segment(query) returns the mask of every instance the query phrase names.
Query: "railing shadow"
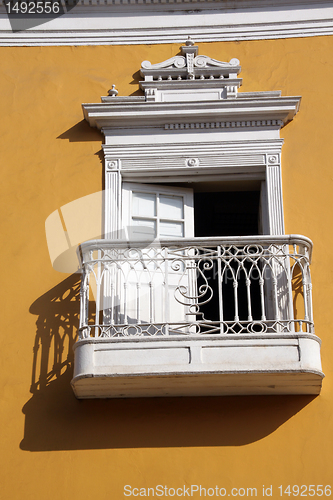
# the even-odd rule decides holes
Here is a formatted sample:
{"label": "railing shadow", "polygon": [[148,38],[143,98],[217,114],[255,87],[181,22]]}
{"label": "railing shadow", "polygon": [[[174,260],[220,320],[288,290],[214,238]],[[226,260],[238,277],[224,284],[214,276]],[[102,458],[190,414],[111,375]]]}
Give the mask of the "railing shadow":
{"label": "railing shadow", "polygon": [[80,274],[74,274],[63,282],[44,295],[31,306],[30,311],[33,314],[38,314],[38,318],[36,322],[37,330],[33,352],[34,353],[33,360],[31,391],[34,394],[41,392],[53,382],[59,379],[63,374],[72,369],[73,361],[73,346],[77,338],[79,294],[80,288]]}
{"label": "railing shadow", "polygon": [[233,446],[241,446],[261,439],[273,432],[313,400],[314,396],[275,396],[160,398],[119,399],[99,400],[76,400],[70,385],[73,363],[73,346],[77,337],[79,304],[80,274],[73,274],[37,299],[30,307],[30,313],[38,316],[36,322],[37,328],[33,355],[31,388],[32,396],[23,408],[25,419],[24,437],[20,446],[22,450],[37,451],[92,449],[154,447]]}
{"label": "railing shadow", "polygon": [[[301,270],[299,266],[295,266],[292,276],[292,285],[293,303],[293,307],[294,315],[295,319],[301,320],[305,316],[304,301],[304,291],[303,278]],[[300,330],[299,324],[295,324],[296,329]]]}

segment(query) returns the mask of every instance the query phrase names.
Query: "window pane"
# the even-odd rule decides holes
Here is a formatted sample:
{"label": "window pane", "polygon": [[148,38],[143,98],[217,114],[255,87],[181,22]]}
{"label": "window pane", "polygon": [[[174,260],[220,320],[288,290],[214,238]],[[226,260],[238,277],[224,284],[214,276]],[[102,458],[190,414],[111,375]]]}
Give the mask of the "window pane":
{"label": "window pane", "polygon": [[159,214],[161,218],[178,219],[183,219],[183,196],[167,196],[161,194],[160,199]]}
{"label": "window pane", "polygon": [[161,221],[160,224],[160,237],[183,237],[184,235],[184,229],[183,222],[177,222]]}
{"label": "window pane", "polygon": [[152,220],[142,219],[132,219],[132,225],[129,229],[129,235],[130,239],[143,240],[145,239],[152,240],[156,237],[156,221]]}
{"label": "window pane", "polygon": [[156,195],[154,194],[147,193],[133,192],[133,202],[132,215],[137,216],[147,216],[152,217],[156,216]]}

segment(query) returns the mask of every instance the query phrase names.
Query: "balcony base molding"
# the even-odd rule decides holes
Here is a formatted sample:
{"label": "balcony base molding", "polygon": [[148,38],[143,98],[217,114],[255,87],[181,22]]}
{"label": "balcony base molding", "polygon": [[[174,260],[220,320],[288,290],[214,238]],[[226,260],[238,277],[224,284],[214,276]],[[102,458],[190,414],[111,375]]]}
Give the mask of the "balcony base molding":
{"label": "balcony base molding", "polygon": [[213,336],[208,340],[201,338],[176,339],[154,338],[122,339],[116,338],[89,338],[75,343],[75,369],[72,385],[76,398],[117,398],[140,397],[250,395],[319,394],[323,376],[320,359],[320,340],[313,334],[284,334],[282,335],[250,336],[240,335],[236,338]]}

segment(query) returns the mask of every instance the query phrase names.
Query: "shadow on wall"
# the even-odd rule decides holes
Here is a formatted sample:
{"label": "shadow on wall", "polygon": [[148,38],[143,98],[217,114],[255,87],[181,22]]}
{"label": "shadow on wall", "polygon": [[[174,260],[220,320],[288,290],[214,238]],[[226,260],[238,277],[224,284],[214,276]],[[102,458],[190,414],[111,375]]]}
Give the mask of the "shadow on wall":
{"label": "shadow on wall", "polygon": [[87,142],[96,141],[100,142],[103,140],[103,136],[101,132],[96,129],[91,127],[85,119],[83,119],[72,127],[57,137],[57,139],[65,139],[71,142]]}
{"label": "shadow on wall", "polygon": [[40,297],[31,305],[30,313],[38,316],[36,338],[33,352],[31,398],[24,406],[25,422],[24,437],[20,446],[22,450],[35,451],[152,447],[241,446],[261,439],[271,433],[311,402],[314,396],[275,396],[159,398],[93,400],[76,400],[70,385],[73,363],[73,345],[77,339],[80,281],[80,274],[74,274]]}

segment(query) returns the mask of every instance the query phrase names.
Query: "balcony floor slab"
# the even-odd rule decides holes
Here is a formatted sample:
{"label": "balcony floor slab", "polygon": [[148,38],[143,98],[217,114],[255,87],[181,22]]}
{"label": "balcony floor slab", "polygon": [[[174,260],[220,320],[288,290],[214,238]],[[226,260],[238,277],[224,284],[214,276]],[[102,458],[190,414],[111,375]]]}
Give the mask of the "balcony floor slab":
{"label": "balcony floor slab", "polygon": [[233,338],[229,336],[217,336],[207,339],[202,336],[194,338],[140,338],[136,339],[108,338],[88,338],[75,343],[75,369],[72,385],[75,395],[79,398],[113,398],[136,397],[192,396],[294,394],[319,394],[323,376],[320,360],[320,340],[315,335],[299,333],[287,335],[238,336]]}

